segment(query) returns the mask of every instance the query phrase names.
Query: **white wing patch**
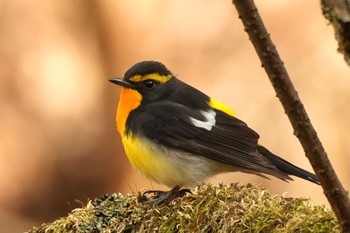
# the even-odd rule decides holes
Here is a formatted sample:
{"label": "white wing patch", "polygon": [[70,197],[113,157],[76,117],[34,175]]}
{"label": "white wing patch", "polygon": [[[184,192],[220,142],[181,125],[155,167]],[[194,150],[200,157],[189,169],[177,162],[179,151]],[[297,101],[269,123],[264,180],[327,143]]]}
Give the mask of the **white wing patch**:
{"label": "white wing patch", "polygon": [[193,124],[194,126],[206,129],[206,130],[210,131],[215,124],[216,122],[215,118],[216,114],[214,110],[210,109],[207,111],[200,111],[202,115],[203,115],[206,120],[207,121],[203,121],[190,117],[189,118]]}

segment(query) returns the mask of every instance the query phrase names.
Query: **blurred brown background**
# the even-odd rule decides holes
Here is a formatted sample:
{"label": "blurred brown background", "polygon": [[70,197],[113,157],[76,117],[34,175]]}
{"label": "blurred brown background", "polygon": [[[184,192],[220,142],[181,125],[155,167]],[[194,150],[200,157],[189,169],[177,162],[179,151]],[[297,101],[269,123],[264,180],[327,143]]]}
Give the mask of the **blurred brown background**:
{"label": "blurred brown background", "polygon": [[[115,113],[119,89],[107,81],[109,77],[122,75],[130,66],[139,61],[152,59],[161,61],[183,80],[235,108],[240,117],[261,135],[261,143],[277,154],[306,169],[311,169],[299,143],[293,135],[293,131],[239,20],[231,1],[175,0],[86,1],[2,0],[0,6],[0,232],[20,232],[40,223],[51,221],[60,216],[64,216],[72,209],[87,201],[109,192],[134,192],[146,188],[166,188],[148,180],[132,170],[123,152],[115,127]],[[287,1],[257,1],[258,7],[315,127],[345,188],[350,189],[350,142],[349,138],[350,120],[350,72],[341,55],[336,52],[337,47],[332,29],[321,15],[319,1]],[[209,182],[246,182],[260,183],[276,194],[284,194],[293,197],[310,197],[317,204],[328,204],[320,187],[299,179],[289,184],[275,179],[267,180],[250,175],[232,173],[217,177]]]}

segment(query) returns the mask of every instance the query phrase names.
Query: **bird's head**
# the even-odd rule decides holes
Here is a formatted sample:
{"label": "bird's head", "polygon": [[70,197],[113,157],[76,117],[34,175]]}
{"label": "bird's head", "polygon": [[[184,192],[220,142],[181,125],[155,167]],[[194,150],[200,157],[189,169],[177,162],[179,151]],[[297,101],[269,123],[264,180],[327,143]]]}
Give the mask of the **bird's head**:
{"label": "bird's head", "polygon": [[170,91],[174,88],[172,84],[175,77],[162,63],[155,61],[144,61],[134,65],[125,73],[123,78],[116,78],[110,79],[111,82],[124,88],[129,89],[136,90],[142,97],[143,101],[153,101],[160,98]]}

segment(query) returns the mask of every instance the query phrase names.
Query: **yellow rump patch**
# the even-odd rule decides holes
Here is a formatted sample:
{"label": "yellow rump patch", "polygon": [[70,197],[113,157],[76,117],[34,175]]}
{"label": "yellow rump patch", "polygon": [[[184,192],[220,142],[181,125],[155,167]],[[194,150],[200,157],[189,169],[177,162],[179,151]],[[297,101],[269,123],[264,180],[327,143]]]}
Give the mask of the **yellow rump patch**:
{"label": "yellow rump patch", "polygon": [[142,75],[136,75],[130,78],[129,80],[135,82],[140,82],[151,79],[157,81],[161,83],[165,83],[170,80],[173,76],[171,75],[163,76],[165,75],[160,75],[157,73],[152,73],[154,74]]}
{"label": "yellow rump patch", "polygon": [[228,115],[235,116],[236,114],[233,110],[233,109],[226,105],[221,102],[214,99],[210,98],[210,100],[208,104],[209,104],[209,106],[213,108],[224,112],[228,114]]}
{"label": "yellow rump patch", "polygon": [[116,120],[118,132],[123,136],[125,132],[125,129],[126,121],[128,117],[130,112],[135,109],[140,105],[142,98],[141,94],[137,91],[132,89],[126,88],[122,88],[118,105],[117,112]]}

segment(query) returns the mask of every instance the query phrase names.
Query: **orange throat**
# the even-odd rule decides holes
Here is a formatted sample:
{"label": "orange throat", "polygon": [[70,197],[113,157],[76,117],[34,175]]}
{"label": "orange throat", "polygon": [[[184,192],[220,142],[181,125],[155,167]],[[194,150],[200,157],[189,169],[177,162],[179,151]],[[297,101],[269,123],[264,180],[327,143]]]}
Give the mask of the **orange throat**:
{"label": "orange throat", "polygon": [[117,127],[118,131],[122,137],[125,133],[126,127],[126,122],[130,112],[135,109],[140,105],[142,98],[141,94],[137,91],[132,89],[126,88],[122,88],[120,95],[119,104],[118,104],[116,120]]}

